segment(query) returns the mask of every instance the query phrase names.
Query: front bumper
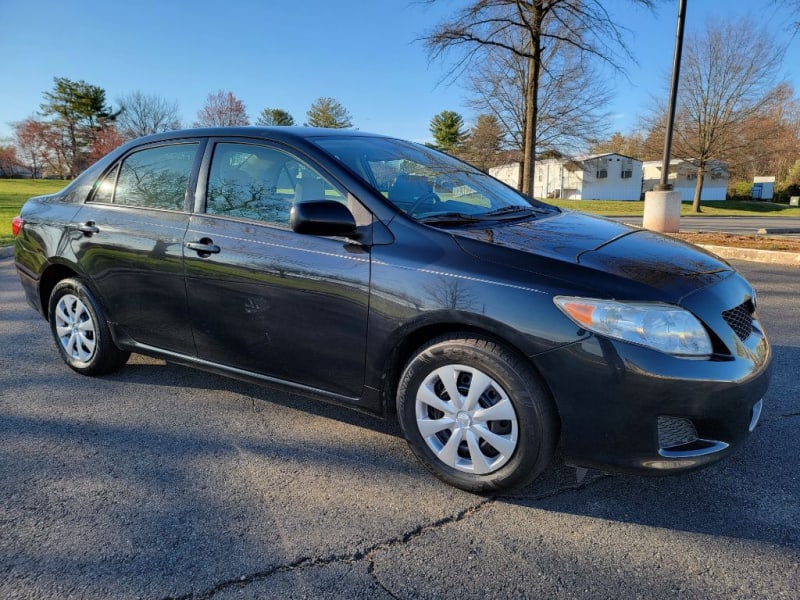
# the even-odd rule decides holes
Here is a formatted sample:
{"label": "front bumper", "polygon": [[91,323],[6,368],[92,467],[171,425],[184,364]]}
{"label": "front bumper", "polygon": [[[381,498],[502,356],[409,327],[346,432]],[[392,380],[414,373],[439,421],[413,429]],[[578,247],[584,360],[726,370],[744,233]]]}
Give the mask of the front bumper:
{"label": "front bumper", "polygon": [[592,336],[533,359],[552,391],[561,419],[561,447],[567,462],[574,465],[616,471],[664,474],[702,467],[726,456],[741,446],[757,424],[770,377],[771,349],[758,320],[754,318],[750,334],[743,340],[721,320],[719,307],[736,306],[748,297],[749,285],[737,275],[722,284],[686,300],[684,304],[704,321],[727,350],[704,360],[673,357],[644,347]]}

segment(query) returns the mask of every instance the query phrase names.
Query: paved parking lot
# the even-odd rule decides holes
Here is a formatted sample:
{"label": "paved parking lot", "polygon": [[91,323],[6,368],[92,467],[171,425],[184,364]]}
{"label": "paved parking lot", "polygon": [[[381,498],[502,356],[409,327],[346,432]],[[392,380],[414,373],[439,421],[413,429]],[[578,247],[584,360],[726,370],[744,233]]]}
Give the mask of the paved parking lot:
{"label": "paved parking lot", "polygon": [[59,359],[45,324],[25,303],[10,259],[0,260],[0,598],[571,598],[797,598],[800,575],[800,466],[796,442],[800,423],[800,270],[749,263],[736,264],[760,290],[760,311],[775,347],[774,380],[766,399],[763,420],[744,452],[701,472],[669,478],[613,476],[592,472],[578,485],[573,470],[556,464],[536,483],[507,497],[478,497],[447,487],[428,474],[413,458],[394,424],[278,392],[137,356],[119,374],[94,380],[72,373]]}

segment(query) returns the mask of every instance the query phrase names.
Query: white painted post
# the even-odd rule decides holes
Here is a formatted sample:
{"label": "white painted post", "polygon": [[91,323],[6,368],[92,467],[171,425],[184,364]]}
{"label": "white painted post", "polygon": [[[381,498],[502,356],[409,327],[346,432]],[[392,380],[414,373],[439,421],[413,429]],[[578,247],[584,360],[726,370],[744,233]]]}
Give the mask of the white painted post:
{"label": "white painted post", "polygon": [[674,233],[679,231],[680,223],[681,201],[682,195],[680,191],[671,190],[665,191],[654,191],[645,192],[643,227],[655,231],[665,233]]}

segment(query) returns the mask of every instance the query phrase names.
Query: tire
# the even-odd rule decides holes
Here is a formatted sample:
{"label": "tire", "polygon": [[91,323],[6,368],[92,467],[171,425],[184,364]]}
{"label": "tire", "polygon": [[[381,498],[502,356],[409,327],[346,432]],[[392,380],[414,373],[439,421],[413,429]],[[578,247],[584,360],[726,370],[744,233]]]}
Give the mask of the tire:
{"label": "tire", "polygon": [[54,288],[50,297],[48,311],[50,328],[58,349],[65,363],[74,370],[85,375],[98,375],[110,373],[119,369],[127,362],[130,352],[120,350],[114,344],[102,309],[86,285],[78,279],[71,278],[60,281]]}
{"label": "tire", "polygon": [[401,429],[413,452],[430,471],[448,484],[470,492],[494,492],[521,486],[535,479],[551,462],[558,436],[559,425],[552,399],[530,364],[522,357],[497,342],[481,337],[452,335],[436,338],[421,348],[405,367],[398,387],[397,408]]}

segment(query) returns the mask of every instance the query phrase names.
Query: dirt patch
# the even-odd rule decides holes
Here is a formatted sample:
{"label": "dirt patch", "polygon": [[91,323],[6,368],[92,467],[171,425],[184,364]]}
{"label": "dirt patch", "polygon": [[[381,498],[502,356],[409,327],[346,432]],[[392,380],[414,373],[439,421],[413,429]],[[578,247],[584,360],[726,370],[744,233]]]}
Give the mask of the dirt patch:
{"label": "dirt patch", "polygon": [[774,237],[763,235],[741,235],[725,233],[707,232],[669,234],[694,244],[701,244],[778,251],[796,252],[800,254],[800,238]]}

